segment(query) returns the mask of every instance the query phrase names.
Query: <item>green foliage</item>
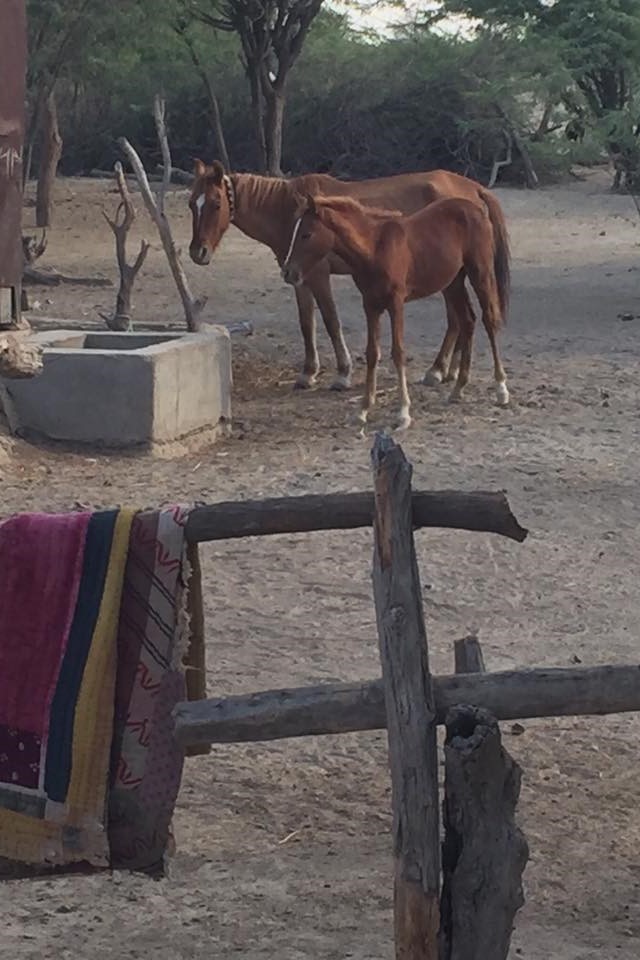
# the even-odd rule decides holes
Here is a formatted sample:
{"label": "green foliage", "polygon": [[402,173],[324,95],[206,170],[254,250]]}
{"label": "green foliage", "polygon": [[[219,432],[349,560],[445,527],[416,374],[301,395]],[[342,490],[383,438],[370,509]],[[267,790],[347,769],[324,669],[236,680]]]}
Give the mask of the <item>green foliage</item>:
{"label": "green foliage", "polygon": [[[450,1],[446,7],[493,18],[492,27],[483,27],[470,39],[415,28],[382,40],[355,32],[344,15],[324,7],[313,23],[288,87],[289,102],[285,119],[283,169],[293,172],[324,168],[343,176],[372,176],[443,165],[487,181],[495,161],[506,155],[506,132],[511,126],[527,146],[541,180],[563,175],[575,157],[589,151],[583,143],[569,144],[563,128],[571,114],[587,110],[588,96],[581,85],[594,63],[603,75],[610,52],[623,50],[620,29],[604,9],[615,5],[633,19],[636,0],[600,0],[589,5],[605,29],[594,35],[593,16],[578,24],[580,0],[559,0],[551,6],[536,0]],[[55,78],[64,148],[62,171],[67,173],[110,167],[117,156],[116,137],[124,135],[134,142],[151,168],[160,160],[151,115],[153,95],[161,91],[167,99],[170,136],[175,165],[190,168],[193,156],[215,157],[216,147],[210,126],[207,94],[184,41],[175,28],[185,10],[185,0],[116,0],[108,5],[99,0],[28,0],[31,50],[29,81],[31,102]],[[217,94],[233,168],[254,170],[258,164],[249,88],[236,35],[187,20],[188,34]],[[594,137],[618,137],[631,157],[636,125],[629,122],[633,83],[624,110],[605,110],[587,131],[592,155]],[[500,178],[522,181],[523,165],[515,149],[512,164],[501,168]],[[635,42],[631,23],[623,24],[629,59]],[[599,60],[587,61],[586,48],[598,51]],[[580,26],[582,47],[570,39]]]}

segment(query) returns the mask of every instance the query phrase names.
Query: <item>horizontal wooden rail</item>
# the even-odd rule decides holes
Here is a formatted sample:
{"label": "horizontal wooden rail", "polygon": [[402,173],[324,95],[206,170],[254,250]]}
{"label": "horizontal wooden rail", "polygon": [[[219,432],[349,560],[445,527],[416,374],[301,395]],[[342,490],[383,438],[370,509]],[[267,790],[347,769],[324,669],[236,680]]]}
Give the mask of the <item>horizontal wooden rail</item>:
{"label": "horizontal wooden rail", "polygon": [[[256,536],[366,527],[373,525],[374,493],[363,492],[302,496],[239,502],[226,502],[193,508],[189,516],[185,532],[188,542],[200,542]],[[501,492],[461,492],[444,490],[412,493],[412,520],[415,528],[427,527],[457,529],[498,534],[519,542],[525,541],[528,531],[521,526],[512,513],[506,495]]]}
{"label": "horizontal wooden rail", "polygon": [[[176,738],[184,747],[196,744],[259,741],[311,735],[334,734],[386,728],[385,701],[382,680],[356,684],[331,684],[262,692],[253,694],[179,704],[174,712]],[[467,704],[486,709],[499,720],[560,716],[596,715],[640,711],[640,665],[537,669],[433,677],[433,685],[438,723],[442,724],[450,707]]]}

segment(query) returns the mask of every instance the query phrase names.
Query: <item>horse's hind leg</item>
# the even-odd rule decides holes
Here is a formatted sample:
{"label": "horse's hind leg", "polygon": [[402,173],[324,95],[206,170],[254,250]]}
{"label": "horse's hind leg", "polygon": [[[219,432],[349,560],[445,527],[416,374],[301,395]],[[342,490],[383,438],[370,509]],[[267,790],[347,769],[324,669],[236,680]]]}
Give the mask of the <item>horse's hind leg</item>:
{"label": "horse's hind leg", "polygon": [[475,291],[482,310],[481,318],[489,340],[493,358],[497,401],[499,405],[506,406],[509,402],[509,393],[506,380],[506,374],[501,359],[497,343],[497,334],[502,320],[496,283],[492,265],[488,264],[483,269],[476,266],[469,266],[469,278]]}
{"label": "horse's hind leg", "polygon": [[461,271],[448,289],[448,293],[452,307],[457,314],[459,327],[460,360],[454,388],[449,398],[449,402],[456,402],[461,399],[462,392],[468,383],[475,323],[475,316],[468,297],[465,286],[465,272]]}
{"label": "horse's hind leg", "polygon": [[332,343],[336,359],[337,375],[331,386],[331,390],[345,390],[351,386],[352,363],[350,354],[344,338],[331,287],[331,276],[328,261],[324,260],[310,275],[307,280],[320,311],[326,329]]}
{"label": "horse's hind leg", "polygon": [[[447,317],[447,329],[439,351],[432,365],[424,375],[423,382],[426,385],[434,386],[447,381],[449,377],[449,371],[453,365],[453,358],[458,351],[459,333],[457,312],[452,306],[449,292],[450,288],[443,290]],[[457,366],[459,368],[459,356]]]}
{"label": "horse's hind leg", "polygon": [[316,341],[315,305],[312,291],[305,285],[294,287],[298,310],[300,327],[304,343],[305,355],[303,369],[296,379],[295,388],[300,389],[307,389],[315,383],[319,370],[319,362]]}
{"label": "horse's hind leg", "polygon": [[[459,333],[453,354],[449,364],[448,370],[443,381],[445,383],[453,382],[457,380],[461,364],[461,360],[463,347],[463,334]],[[469,298],[466,286],[463,286],[467,312],[469,316],[473,329],[475,331],[476,317],[475,312]]]}

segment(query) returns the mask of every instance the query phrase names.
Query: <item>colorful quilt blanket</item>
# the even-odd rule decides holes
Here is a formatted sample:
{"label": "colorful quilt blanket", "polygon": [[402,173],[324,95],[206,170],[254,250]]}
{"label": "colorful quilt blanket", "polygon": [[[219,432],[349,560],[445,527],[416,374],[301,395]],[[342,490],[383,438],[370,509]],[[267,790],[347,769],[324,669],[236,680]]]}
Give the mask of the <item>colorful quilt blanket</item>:
{"label": "colorful quilt blanket", "polygon": [[184,760],[171,735],[171,709],[185,694],[183,658],[188,640],[185,609],[189,572],[183,536],[187,510],[173,508],[147,513],[120,510],[62,515],[30,514],[13,517],[0,524],[0,555],[4,561],[0,584],[0,857],[25,864],[59,866],[80,862],[96,866],[128,866],[146,870],[162,861],[169,842],[171,820]]}

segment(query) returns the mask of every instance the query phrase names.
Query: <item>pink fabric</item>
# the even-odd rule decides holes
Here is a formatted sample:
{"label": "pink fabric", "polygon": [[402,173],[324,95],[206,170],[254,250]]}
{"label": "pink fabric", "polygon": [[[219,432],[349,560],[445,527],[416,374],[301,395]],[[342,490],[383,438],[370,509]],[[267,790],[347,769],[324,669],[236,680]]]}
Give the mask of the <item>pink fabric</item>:
{"label": "pink fabric", "polygon": [[17,516],[0,523],[0,557],[6,558],[0,578],[0,726],[33,734],[37,738],[46,738],[46,724],[52,697],[74,612],[80,580],[86,532],[90,517],[89,512],[63,515],[29,514]]}

